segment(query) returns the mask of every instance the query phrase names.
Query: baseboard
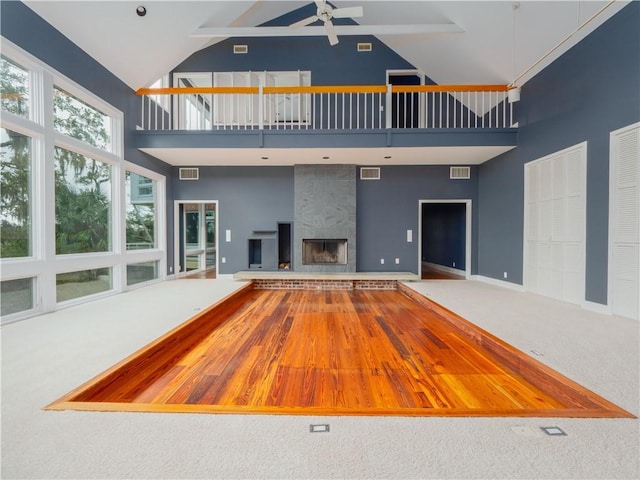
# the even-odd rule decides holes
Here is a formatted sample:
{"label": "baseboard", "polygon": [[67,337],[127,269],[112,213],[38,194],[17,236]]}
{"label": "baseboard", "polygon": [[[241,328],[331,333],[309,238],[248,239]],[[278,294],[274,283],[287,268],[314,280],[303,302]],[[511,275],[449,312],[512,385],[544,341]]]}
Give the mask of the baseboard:
{"label": "baseboard", "polygon": [[423,261],[421,266],[434,270],[459,276],[465,276],[467,271],[459,269],[429,262]]}
{"label": "baseboard", "polygon": [[608,305],[600,304],[595,302],[587,301],[585,300],[580,306],[586,310],[601,314],[612,315],[612,308]]}
{"label": "baseboard", "polygon": [[487,277],[480,275],[472,275],[471,279],[508,289],[519,292],[523,292],[525,291],[523,286],[518,284],[511,283],[489,277]]}

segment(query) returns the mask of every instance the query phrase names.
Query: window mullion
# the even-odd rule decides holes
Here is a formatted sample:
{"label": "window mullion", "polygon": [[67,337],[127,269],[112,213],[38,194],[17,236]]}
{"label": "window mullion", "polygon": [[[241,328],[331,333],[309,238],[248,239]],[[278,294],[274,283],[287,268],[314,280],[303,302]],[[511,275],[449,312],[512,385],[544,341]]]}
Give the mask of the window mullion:
{"label": "window mullion", "polygon": [[37,188],[34,189],[33,196],[35,211],[34,222],[39,230],[35,237],[40,246],[40,253],[44,266],[39,283],[40,302],[42,310],[47,311],[55,310],[56,304],[56,244],[55,178],[55,164],[54,160],[55,138],[55,133],[53,125],[54,114],[53,105],[53,75],[43,71],[40,77],[41,85],[37,94],[40,98],[40,113],[44,127],[44,133],[40,147],[36,149],[36,155],[34,173]]}

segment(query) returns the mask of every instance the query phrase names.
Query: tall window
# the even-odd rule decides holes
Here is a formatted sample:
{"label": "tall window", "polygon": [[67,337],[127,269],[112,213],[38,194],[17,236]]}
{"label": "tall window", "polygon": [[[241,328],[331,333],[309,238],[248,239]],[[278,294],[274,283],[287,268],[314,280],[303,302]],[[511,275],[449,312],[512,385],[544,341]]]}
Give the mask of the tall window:
{"label": "tall window", "polygon": [[54,91],[54,127],[59,132],[87,143],[98,148],[109,151],[111,150],[111,117],[59,88],[55,86]]}
{"label": "tall window", "polygon": [[111,166],[80,154],[56,146],[55,151],[55,195],[56,217],[56,254],[64,254],[103,252],[111,250]]}
{"label": "tall window", "polygon": [[0,209],[1,233],[0,240],[0,258],[28,257],[32,255],[31,223],[31,138],[8,129],[0,128]]}
{"label": "tall window", "polygon": [[9,112],[24,118],[29,118],[30,88],[28,70],[15,63],[4,56],[0,56],[0,91],[1,107],[3,111]]}
{"label": "tall window", "polygon": [[133,250],[157,248],[156,223],[156,181],[152,179],[139,174],[127,171],[125,184],[127,196],[126,213],[126,250]]}

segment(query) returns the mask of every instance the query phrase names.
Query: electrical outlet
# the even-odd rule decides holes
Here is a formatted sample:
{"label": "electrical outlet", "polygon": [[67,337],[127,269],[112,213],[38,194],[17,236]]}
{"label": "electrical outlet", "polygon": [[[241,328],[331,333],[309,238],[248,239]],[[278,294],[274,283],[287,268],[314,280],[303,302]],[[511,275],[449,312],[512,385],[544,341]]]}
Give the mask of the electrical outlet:
{"label": "electrical outlet", "polygon": [[381,264],[384,264],[385,262],[384,258],[381,258],[380,261]]}
{"label": "electrical outlet", "polygon": [[399,258],[395,258],[395,264],[400,264],[400,260]]}
{"label": "electrical outlet", "polygon": [[222,264],[226,263],[226,257],[222,257],[221,259],[221,263],[224,263]]}
{"label": "electrical outlet", "polygon": [[508,273],[506,271],[503,273],[503,276],[506,280],[508,277]]}
{"label": "electrical outlet", "polygon": [[173,273],[173,268],[171,265],[169,268],[169,273]]}
{"label": "electrical outlet", "polygon": [[454,261],[452,266],[455,268],[456,266],[456,262]]}

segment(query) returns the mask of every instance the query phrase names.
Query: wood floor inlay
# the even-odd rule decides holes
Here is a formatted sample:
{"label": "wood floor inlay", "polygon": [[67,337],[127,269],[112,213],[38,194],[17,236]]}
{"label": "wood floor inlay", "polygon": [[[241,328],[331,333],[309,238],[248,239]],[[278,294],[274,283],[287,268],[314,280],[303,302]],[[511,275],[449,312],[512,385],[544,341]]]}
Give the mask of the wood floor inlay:
{"label": "wood floor inlay", "polygon": [[404,287],[396,291],[322,291],[254,290],[249,286],[229,300],[215,305],[86,384],[46,408],[61,409],[172,412],[385,415],[611,417],[631,417],[629,413],[530,358],[496,338]]}

